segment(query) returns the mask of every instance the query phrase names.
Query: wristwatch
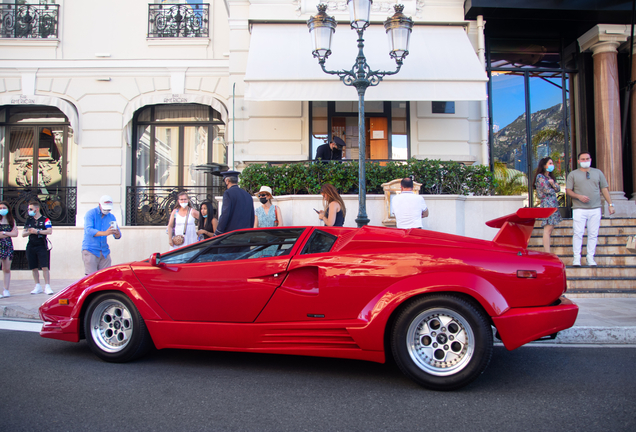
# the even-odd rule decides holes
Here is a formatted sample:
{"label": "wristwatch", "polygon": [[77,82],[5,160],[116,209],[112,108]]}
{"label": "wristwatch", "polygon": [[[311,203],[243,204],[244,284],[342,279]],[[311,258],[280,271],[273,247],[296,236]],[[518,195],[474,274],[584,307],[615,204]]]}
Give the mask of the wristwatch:
{"label": "wristwatch", "polygon": [[610,203],[609,206],[614,207],[614,204],[612,203]]}

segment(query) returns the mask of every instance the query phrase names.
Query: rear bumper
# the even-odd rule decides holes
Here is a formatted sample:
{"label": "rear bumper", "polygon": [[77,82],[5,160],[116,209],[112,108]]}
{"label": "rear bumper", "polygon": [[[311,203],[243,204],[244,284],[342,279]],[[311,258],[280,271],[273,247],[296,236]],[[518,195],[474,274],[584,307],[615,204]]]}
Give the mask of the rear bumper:
{"label": "rear bumper", "polygon": [[79,331],[79,320],[74,318],[40,314],[44,322],[40,334],[42,337],[67,341],[72,342],[79,342],[80,338]]}
{"label": "rear bumper", "polygon": [[536,340],[544,336],[550,335],[566,329],[572,327],[576,320],[578,313],[578,306],[565,297],[561,297],[559,304],[552,306],[525,308],[512,308],[500,316],[492,318],[504,345],[509,350],[513,350],[525,344]]}

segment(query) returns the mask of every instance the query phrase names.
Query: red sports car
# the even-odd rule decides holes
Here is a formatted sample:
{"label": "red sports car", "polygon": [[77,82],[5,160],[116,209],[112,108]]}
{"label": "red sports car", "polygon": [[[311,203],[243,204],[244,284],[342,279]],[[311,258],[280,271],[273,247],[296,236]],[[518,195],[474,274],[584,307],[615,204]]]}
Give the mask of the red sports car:
{"label": "red sports car", "polygon": [[85,337],[91,350],[104,361],[126,362],[144,355],[151,348],[181,348],[337,357],[383,362],[391,355],[404,373],[426,388],[441,390],[459,389],[475,379],[487,368],[493,349],[493,327],[509,351],[539,338],[550,337],[574,324],[579,308],[561,295],[566,291],[565,266],[555,255],[528,251],[526,246],[536,218],[548,216],[554,209],[520,209],[517,213],[488,222],[489,226],[501,228],[492,242],[417,229],[404,230],[389,228],[282,227],[233,231],[162,255],[155,253],[148,260],[115,266],[95,273],[62,290],[41,306],[42,336],[75,342]]}

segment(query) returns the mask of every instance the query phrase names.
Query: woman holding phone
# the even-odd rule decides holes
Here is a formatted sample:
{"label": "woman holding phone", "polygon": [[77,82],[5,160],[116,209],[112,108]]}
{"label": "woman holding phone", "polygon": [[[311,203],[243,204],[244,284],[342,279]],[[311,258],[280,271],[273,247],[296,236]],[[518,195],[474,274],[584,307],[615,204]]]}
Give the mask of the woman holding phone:
{"label": "woman holding phone", "polygon": [[326,183],[321,188],[320,192],[323,198],[323,202],[324,210],[319,211],[318,214],[319,219],[323,221],[326,226],[343,226],[346,215],[346,208],[341,197],[333,185]]}

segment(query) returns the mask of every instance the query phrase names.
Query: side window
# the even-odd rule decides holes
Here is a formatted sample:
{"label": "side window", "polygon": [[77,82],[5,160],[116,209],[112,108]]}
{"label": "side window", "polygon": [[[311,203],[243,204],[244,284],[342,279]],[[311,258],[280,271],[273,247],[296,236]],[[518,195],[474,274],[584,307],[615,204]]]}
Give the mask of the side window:
{"label": "side window", "polygon": [[322,253],[329,252],[334,244],[337,238],[336,236],[326,233],[320,230],[315,230],[311,237],[303,249],[300,255],[309,254]]}
{"label": "side window", "polygon": [[[251,231],[240,232],[216,238],[204,243],[204,247],[195,249],[192,253],[185,249],[182,253],[183,257],[177,262],[200,263],[276,257],[289,254],[294,245],[305,229],[275,229],[273,230]],[[173,262],[173,255],[169,255],[164,260],[162,256],[162,262],[167,263]]]}

